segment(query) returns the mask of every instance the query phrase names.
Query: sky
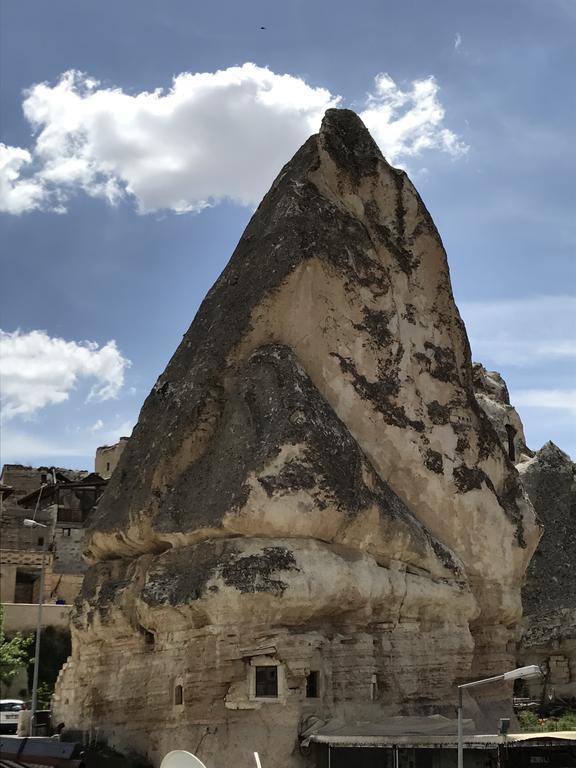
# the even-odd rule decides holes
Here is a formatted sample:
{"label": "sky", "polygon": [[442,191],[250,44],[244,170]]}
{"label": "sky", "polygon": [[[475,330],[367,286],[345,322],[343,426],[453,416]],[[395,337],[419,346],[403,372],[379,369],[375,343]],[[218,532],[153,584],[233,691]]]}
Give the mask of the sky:
{"label": "sky", "polygon": [[525,427],[528,445],[537,450],[549,439],[576,457],[575,151],[576,0],[402,0],[360,0],[212,1],[168,0],[17,0],[0,0],[0,222],[2,243],[0,285],[1,462],[93,469],[95,448],[130,434],[144,400],[190,324],[205,294],[226,264],[253,211],[281,167],[319,124],[326,107],[351,107],[361,115],[389,161],[407,170],[436,222],[448,254],[455,296],[469,332],[474,359],[503,374]]}

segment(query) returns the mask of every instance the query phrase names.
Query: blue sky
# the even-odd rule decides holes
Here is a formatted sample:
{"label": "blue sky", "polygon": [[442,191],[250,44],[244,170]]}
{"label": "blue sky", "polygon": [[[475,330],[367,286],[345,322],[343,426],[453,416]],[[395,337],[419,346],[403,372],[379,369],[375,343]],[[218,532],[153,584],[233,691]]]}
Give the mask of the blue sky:
{"label": "blue sky", "polygon": [[447,248],[456,298],[468,327],[475,359],[503,374],[523,420],[529,445],[538,449],[548,438],[576,456],[575,223],[574,93],[576,4],[575,0],[383,1],[296,0],[194,3],[177,0],[100,0],[96,2],[2,0],[0,52],[1,117],[0,198],[3,248],[0,287],[2,342],[2,461],[92,468],[95,447],[129,432],[150,389],[188,327],[204,295],[227,262],[257,202],[281,166],[317,124],[325,107],[335,103],[360,111],[388,158],[408,170],[436,221]]}

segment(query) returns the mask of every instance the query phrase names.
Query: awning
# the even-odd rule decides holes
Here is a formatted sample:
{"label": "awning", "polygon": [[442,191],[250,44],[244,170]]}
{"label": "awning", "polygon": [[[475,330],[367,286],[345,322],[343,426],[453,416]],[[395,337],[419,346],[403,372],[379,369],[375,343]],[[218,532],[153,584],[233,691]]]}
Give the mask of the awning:
{"label": "awning", "polygon": [[[326,722],[315,719],[302,734],[302,745],[306,746],[312,742],[333,747],[386,748],[457,749],[457,724],[455,720],[436,715],[428,717],[397,717],[385,719],[379,723],[347,723],[336,719]],[[502,735],[498,734],[475,734],[473,720],[464,720],[464,748],[469,749],[495,749],[499,746],[518,747],[562,747],[568,744],[576,746],[576,731],[523,733]]]}

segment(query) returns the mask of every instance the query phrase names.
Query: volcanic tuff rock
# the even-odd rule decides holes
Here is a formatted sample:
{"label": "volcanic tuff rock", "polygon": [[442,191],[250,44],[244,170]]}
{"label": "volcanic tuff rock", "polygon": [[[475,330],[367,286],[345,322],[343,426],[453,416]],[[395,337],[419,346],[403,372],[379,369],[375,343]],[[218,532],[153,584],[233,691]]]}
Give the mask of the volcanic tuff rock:
{"label": "volcanic tuff rock", "polygon": [[511,404],[506,384],[500,373],[493,371],[487,371],[480,363],[473,363],[473,382],[476,399],[490,420],[503,446],[508,450],[509,456],[513,462],[519,462],[530,457],[534,454],[526,445],[523,425],[519,416],[515,409]]}
{"label": "volcanic tuff rock", "polygon": [[[250,765],[254,748],[265,754],[268,768],[306,765],[307,758],[296,749],[299,723],[309,715],[377,721],[386,713],[442,711],[453,696],[455,682],[478,672],[495,675],[513,662],[513,631],[521,616],[520,585],[540,532],[507,451],[475,397],[468,340],[452,295],[445,251],[429,214],[406,174],[388,165],[357,115],[347,110],[328,110],[319,134],[311,137],[282,170],[250,222],[226,269],[208,294],[183,341],[144,404],[139,421],[102,500],[86,551],[91,563],[74,618],[74,652],[58,684],[56,710],[67,723],[99,729],[113,744],[144,750],[156,758],[170,747],[194,748],[211,766]],[[277,666],[278,696],[269,700],[256,695],[254,671],[261,666]],[[317,696],[306,696],[309,671],[318,672]]]}
{"label": "volcanic tuff rock", "polygon": [[567,455],[550,441],[534,457],[518,465],[522,482],[544,527],[544,534],[529,566],[525,585],[522,591],[526,626],[521,643],[521,660],[530,659],[529,663],[547,663],[549,667],[549,684],[556,692],[576,696],[576,466]]}

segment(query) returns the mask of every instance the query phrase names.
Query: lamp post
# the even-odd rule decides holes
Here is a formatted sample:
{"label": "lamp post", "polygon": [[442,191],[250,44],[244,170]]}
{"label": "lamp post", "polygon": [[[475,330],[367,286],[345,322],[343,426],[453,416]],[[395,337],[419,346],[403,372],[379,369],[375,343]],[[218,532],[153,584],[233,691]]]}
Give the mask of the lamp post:
{"label": "lamp post", "polygon": [[34,735],[34,725],[38,702],[38,686],[42,620],[45,581],[46,555],[50,545],[50,541],[54,536],[54,528],[55,518],[53,517],[52,525],[50,526],[39,522],[34,519],[27,518],[23,520],[23,526],[31,528],[42,528],[46,529],[51,528],[50,533],[43,542],[39,589],[36,632],[32,695],[30,725],[30,735]]}
{"label": "lamp post", "polygon": [[458,686],[458,768],[464,768],[463,757],[463,702],[462,693],[463,689],[486,684],[502,680],[511,680],[536,677],[542,674],[540,667],[536,665],[523,666],[499,675],[463,684]]}

